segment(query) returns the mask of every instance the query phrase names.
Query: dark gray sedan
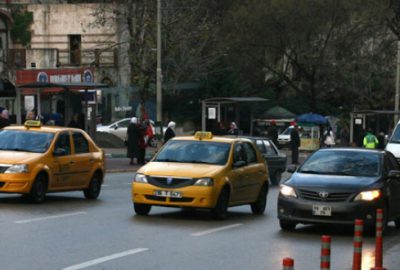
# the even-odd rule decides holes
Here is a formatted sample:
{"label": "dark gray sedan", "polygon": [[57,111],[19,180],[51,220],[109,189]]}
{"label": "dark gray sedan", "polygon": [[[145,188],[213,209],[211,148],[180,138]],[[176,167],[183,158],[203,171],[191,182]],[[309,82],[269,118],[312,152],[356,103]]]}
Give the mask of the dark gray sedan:
{"label": "dark gray sedan", "polygon": [[278,216],[281,228],[285,230],[293,230],[298,223],[308,224],[319,223],[332,224],[353,224],[355,219],[363,219],[365,225],[371,227],[375,226],[376,208],[384,209],[384,226],[390,221],[394,221],[397,228],[400,228],[400,168],[394,156],[390,152],[357,148],[328,148],[315,151],[299,168],[289,167],[288,171],[294,174],[280,186],[280,192],[278,200]]}
{"label": "dark gray sedan", "polygon": [[282,174],[286,169],[287,159],[286,154],[280,152],[276,145],[269,139],[262,137],[245,137],[252,140],[256,145],[266,160],[268,165],[269,173],[272,184],[277,185],[280,183]]}

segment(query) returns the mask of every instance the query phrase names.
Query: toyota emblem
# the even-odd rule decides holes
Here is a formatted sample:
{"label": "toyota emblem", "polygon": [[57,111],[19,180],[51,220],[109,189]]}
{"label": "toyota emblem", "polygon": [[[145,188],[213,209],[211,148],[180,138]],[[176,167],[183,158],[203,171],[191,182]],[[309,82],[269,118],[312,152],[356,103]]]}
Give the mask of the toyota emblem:
{"label": "toyota emblem", "polygon": [[321,191],[320,193],[319,191],[319,196],[322,198],[327,198],[329,195],[329,193],[325,191]]}

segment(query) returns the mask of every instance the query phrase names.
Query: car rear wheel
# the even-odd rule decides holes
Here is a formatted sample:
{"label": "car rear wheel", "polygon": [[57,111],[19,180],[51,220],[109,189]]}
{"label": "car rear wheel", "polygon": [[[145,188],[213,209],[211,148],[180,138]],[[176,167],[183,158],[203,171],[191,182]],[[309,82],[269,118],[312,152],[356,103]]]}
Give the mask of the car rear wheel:
{"label": "car rear wheel", "polygon": [[44,201],[46,196],[47,188],[47,180],[45,175],[43,174],[39,174],[32,185],[31,190],[29,196],[30,200],[35,203],[40,203]]}
{"label": "car rear wheel", "polygon": [[212,211],[212,217],[217,220],[223,220],[227,218],[228,207],[229,199],[229,192],[227,188],[224,188],[221,192],[216,205]]}
{"label": "car rear wheel", "polygon": [[101,179],[99,174],[95,174],[92,178],[90,182],[89,187],[83,191],[86,199],[97,199],[100,193],[101,189]]}
{"label": "car rear wheel", "polygon": [[400,229],[400,218],[398,218],[394,220],[395,225],[396,229]]}
{"label": "car rear wheel", "polygon": [[148,204],[134,203],[134,208],[135,212],[137,215],[141,215],[143,216],[148,215],[151,209],[151,205]]}
{"label": "car rear wheel", "polygon": [[291,221],[285,220],[280,219],[279,221],[281,229],[289,231],[291,231],[295,230],[295,228],[297,224],[296,223]]}
{"label": "car rear wheel", "polygon": [[267,196],[268,190],[266,185],[264,184],[261,189],[258,197],[257,201],[251,204],[251,209],[253,213],[253,214],[260,215],[264,213],[266,207],[267,201]]}
{"label": "car rear wheel", "polygon": [[279,185],[280,182],[282,177],[282,173],[280,171],[276,171],[273,176],[271,180],[273,181],[271,181],[273,185]]}

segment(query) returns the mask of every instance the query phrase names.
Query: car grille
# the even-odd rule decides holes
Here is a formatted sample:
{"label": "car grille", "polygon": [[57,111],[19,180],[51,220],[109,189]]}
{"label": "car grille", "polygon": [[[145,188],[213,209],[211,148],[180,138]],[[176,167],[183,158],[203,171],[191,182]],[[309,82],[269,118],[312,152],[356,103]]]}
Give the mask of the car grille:
{"label": "car grille", "polygon": [[4,173],[10,166],[6,166],[2,165],[4,166],[0,166],[0,173]]}
{"label": "car grille", "polygon": [[300,197],[306,200],[317,201],[335,202],[339,202],[346,201],[352,194],[353,193],[346,192],[342,192],[328,193],[328,197],[324,198],[319,195],[319,191],[313,191],[301,189],[299,190],[300,194]]}
{"label": "car grille", "polygon": [[[172,202],[192,202],[193,200],[193,198],[187,197],[184,197],[180,198],[170,198],[169,201]],[[151,200],[165,202],[167,201],[166,197],[160,197],[152,195],[145,195],[146,199]]]}
{"label": "car grille", "polygon": [[176,178],[170,177],[172,178],[162,177],[156,177],[148,176],[147,179],[148,183],[158,187],[169,188],[177,188],[189,186],[193,185],[197,180],[198,179],[188,178]]}

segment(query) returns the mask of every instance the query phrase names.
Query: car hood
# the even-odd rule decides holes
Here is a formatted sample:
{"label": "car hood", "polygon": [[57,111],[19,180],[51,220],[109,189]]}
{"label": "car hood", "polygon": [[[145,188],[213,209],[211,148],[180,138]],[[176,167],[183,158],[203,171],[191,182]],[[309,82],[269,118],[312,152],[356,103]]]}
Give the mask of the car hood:
{"label": "car hood", "polygon": [[389,142],[386,146],[386,150],[391,152],[396,158],[399,158],[400,156],[400,144],[398,143],[393,143]]}
{"label": "car hood", "polygon": [[294,173],[290,179],[284,183],[291,186],[301,188],[314,188],[318,189],[320,188],[324,188],[332,190],[344,190],[347,192],[356,191],[362,189],[375,187],[380,177],[371,177],[349,176],[325,175]]}
{"label": "car hood", "polygon": [[42,153],[31,153],[27,152],[7,151],[0,151],[0,164],[22,164],[31,162],[31,161],[40,157],[44,154]]}
{"label": "car hood", "polygon": [[142,173],[147,175],[160,176],[191,177],[189,178],[211,177],[214,175],[219,173],[224,167],[219,165],[201,164],[180,163],[166,162],[150,162],[139,169],[137,173]]}

